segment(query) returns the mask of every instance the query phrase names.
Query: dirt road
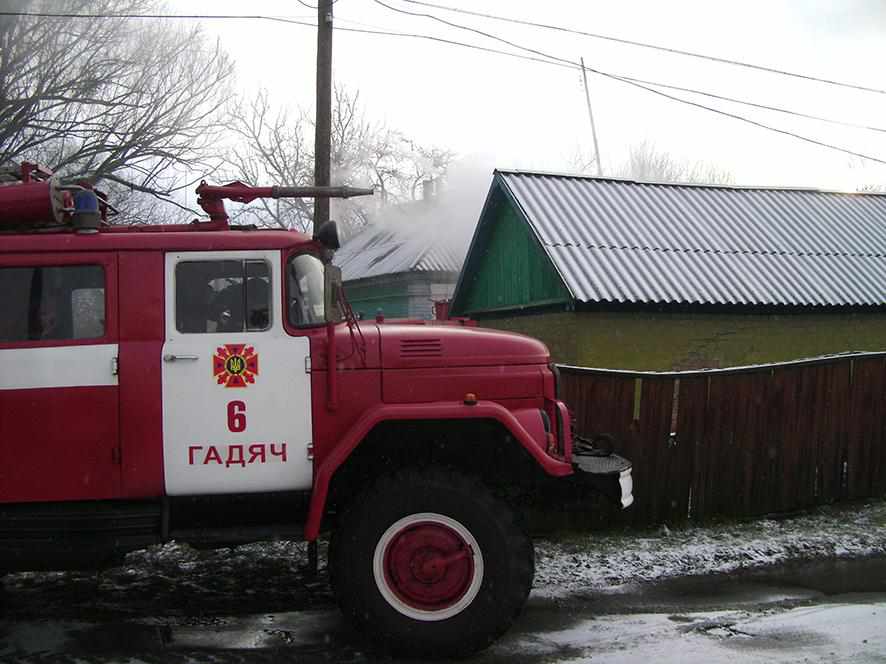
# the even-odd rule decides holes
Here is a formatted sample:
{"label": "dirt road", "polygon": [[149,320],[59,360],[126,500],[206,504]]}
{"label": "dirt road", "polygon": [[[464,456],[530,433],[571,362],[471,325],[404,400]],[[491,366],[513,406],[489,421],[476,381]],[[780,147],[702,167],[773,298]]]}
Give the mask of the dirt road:
{"label": "dirt road", "polygon": [[[300,545],[282,543],[206,553],[171,547],[129,558],[128,565],[100,574],[29,574],[8,576],[5,581],[4,616],[0,623],[0,657],[5,661],[38,662],[168,662],[375,661],[365,644],[346,627],[332,602],[324,579],[312,580],[298,568]],[[515,628],[490,650],[473,659],[478,662],[707,662],[881,662],[886,661],[886,557],[880,557],[777,566],[726,575],[690,576],[554,595],[538,588]]]}

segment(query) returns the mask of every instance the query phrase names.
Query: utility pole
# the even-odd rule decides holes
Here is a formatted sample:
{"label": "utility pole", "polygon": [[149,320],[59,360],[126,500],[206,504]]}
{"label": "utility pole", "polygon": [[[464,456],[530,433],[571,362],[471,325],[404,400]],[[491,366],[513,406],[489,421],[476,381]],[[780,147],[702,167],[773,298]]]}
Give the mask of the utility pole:
{"label": "utility pole", "polygon": [[[315,128],[315,158],[314,187],[330,186],[331,116],[332,75],[333,0],[318,0],[316,73]],[[314,198],[313,236],[329,220],[330,214],[329,198]],[[309,572],[316,575],[318,568],[318,549],[316,540],[308,544],[308,560]],[[335,353],[330,342],[331,357],[335,357]],[[329,377],[333,376],[334,372],[329,371]]]}
{"label": "utility pole", "polygon": [[597,169],[597,176],[601,178],[602,172],[601,161],[595,125],[589,94],[587,75],[583,57],[581,57],[580,60],[581,66],[587,105],[594,146],[595,157],[595,161]]}
{"label": "utility pole", "polygon": [[[330,186],[331,116],[332,94],[332,45],[333,23],[333,0],[318,0],[316,91],[315,150],[315,163],[314,186]],[[328,198],[317,198],[314,203],[314,216],[313,225],[315,234],[323,223],[329,220],[330,206]]]}

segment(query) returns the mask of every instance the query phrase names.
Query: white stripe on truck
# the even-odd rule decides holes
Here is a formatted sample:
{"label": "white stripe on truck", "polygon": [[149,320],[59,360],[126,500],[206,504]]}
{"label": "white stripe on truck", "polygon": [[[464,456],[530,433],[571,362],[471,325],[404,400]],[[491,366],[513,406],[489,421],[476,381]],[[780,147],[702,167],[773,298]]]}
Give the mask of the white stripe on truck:
{"label": "white stripe on truck", "polygon": [[118,386],[118,378],[114,371],[114,361],[118,354],[118,344],[102,344],[98,345],[77,345],[73,346],[7,349],[0,350],[0,390],[77,387],[108,386]]}

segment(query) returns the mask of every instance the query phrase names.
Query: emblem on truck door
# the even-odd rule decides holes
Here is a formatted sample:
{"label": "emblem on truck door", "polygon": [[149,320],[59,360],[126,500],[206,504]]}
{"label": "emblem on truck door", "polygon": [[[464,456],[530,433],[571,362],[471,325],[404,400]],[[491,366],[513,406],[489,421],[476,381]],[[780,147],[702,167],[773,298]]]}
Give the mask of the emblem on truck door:
{"label": "emblem on truck door", "polygon": [[228,388],[243,388],[255,383],[255,377],[259,374],[258,355],[253,347],[243,344],[226,344],[217,348],[216,352],[213,358],[213,374],[218,384]]}

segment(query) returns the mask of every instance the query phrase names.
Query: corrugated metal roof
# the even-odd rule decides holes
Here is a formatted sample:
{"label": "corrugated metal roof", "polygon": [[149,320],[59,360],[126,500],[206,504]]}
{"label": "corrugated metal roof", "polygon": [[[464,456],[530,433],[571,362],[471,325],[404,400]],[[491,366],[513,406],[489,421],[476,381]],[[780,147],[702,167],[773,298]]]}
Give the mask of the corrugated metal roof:
{"label": "corrugated metal roof", "polygon": [[886,304],[886,195],[836,193],[796,189],[772,189],[649,183],[587,177],[507,171],[497,171],[497,179],[516,202],[575,299],[587,302],[673,303],[828,306]]}
{"label": "corrugated metal roof", "polygon": [[344,281],[408,272],[448,271],[456,273],[460,270],[463,256],[443,238],[444,229],[433,227],[418,228],[405,224],[392,224],[381,226],[370,226],[349,240],[336,252],[334,263],[341,268]]}

